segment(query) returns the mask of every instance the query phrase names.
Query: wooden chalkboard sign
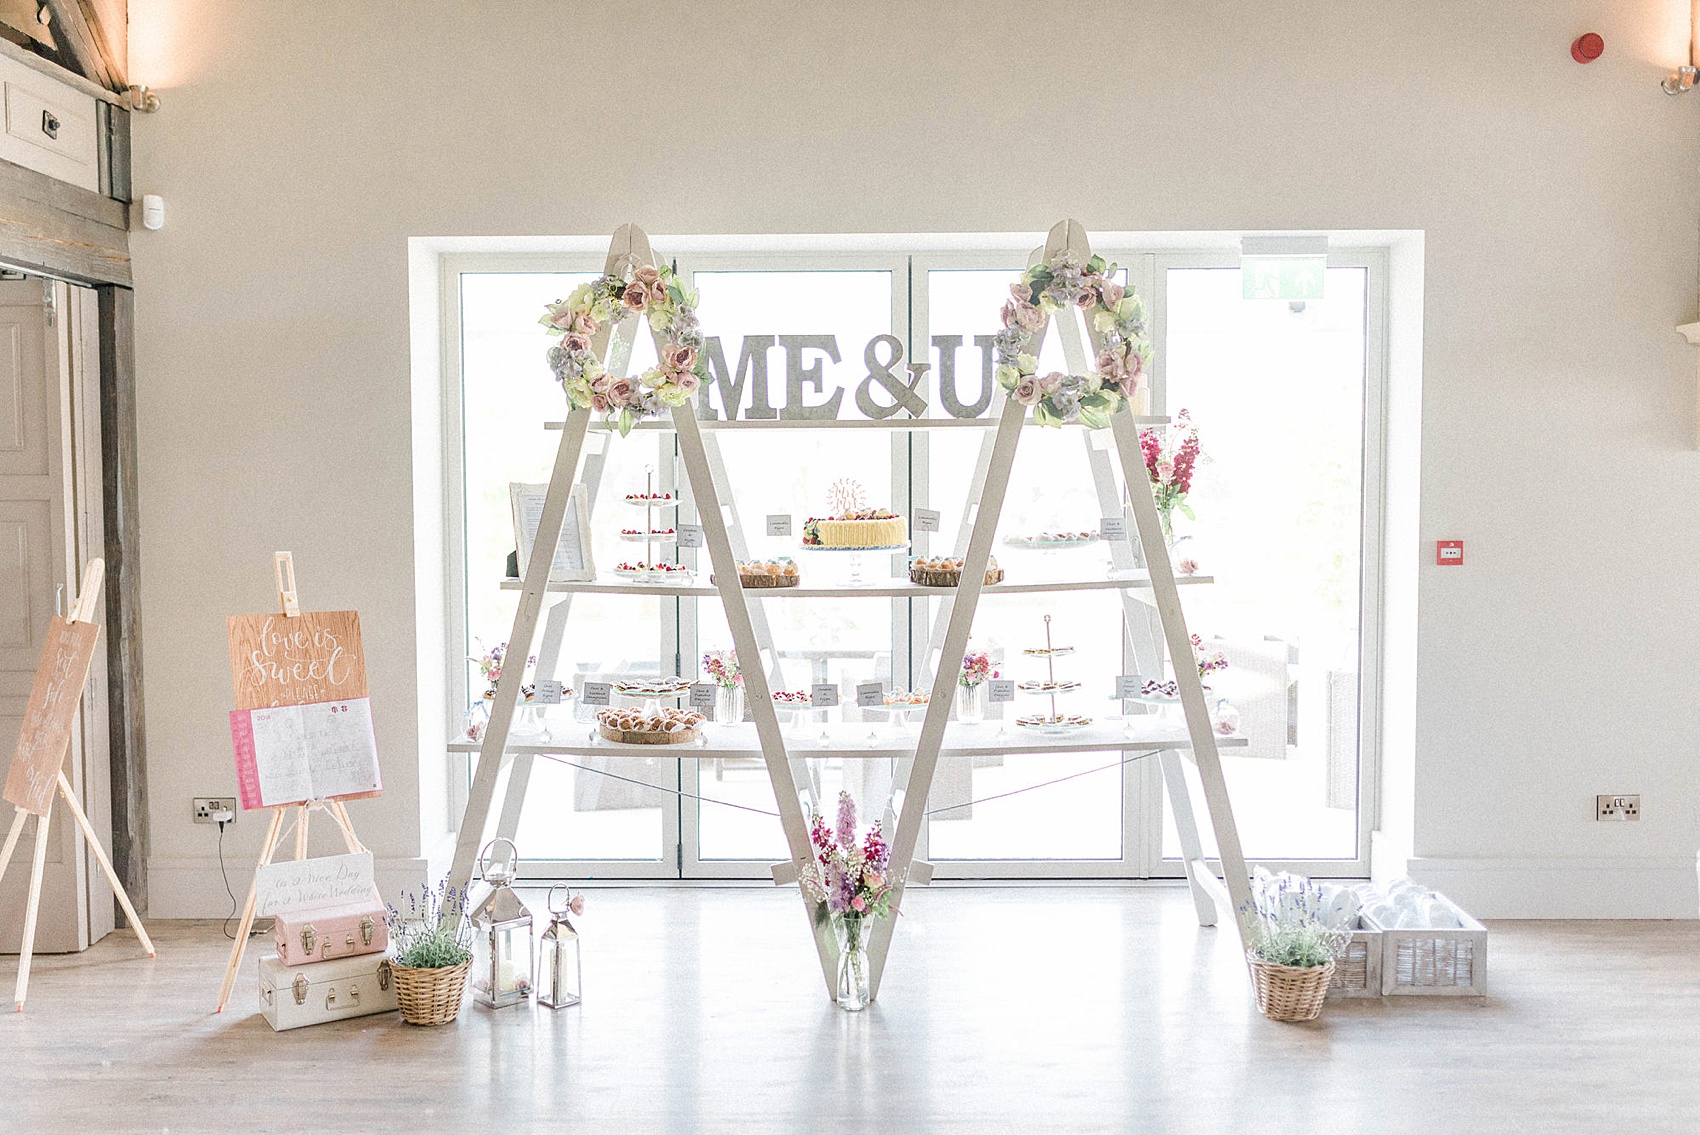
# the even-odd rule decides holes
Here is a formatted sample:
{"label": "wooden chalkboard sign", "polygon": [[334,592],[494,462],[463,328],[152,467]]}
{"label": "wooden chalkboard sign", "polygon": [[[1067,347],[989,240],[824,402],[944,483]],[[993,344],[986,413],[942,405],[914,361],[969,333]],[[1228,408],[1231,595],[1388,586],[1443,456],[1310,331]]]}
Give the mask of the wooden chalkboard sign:
{"label": "wooden chalkboard sign", "polygon": [[227,619],[234,697],[237,710],[342,701],[368,696],[359,615],[354,611],[306,612],[292,618],[279,614],[232,616]]}
{"label": "wooden chalkboard sign", "polygon": [[44,873],[53,793],[57,790],[81,831],[143,947],[153,956],[153,946],[63,768],[76,717],[98,639],[98,625],[93,622],[104,574],[104,561],[95,558],[86,565],[78,597],[66,617],[53,619],[4,790],[4,798],[16,806],[10,827],[0,848],[0,879],[6,872],[28,816],[35,816],[35,844],[15,990],[17,1009],[22,1010],[27,994]]}
{"label": "wooden chalkboard sign", "polygon": [[22,728],[4,789],[4,799],[31,814],[44,817],[49,812],[100,633],[96,623],[53,618],[42,657],[25,711]]}

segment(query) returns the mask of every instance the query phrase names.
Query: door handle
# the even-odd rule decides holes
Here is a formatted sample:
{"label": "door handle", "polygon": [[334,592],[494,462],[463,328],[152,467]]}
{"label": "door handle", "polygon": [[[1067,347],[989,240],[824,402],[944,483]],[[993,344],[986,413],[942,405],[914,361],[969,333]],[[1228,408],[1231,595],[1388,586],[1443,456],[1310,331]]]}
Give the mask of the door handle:
{"label": "door handle", "polygon": [[65,583],[57,584],[55,600],[55,615],[63,618],[64,612],[63,598],[65,589]]}

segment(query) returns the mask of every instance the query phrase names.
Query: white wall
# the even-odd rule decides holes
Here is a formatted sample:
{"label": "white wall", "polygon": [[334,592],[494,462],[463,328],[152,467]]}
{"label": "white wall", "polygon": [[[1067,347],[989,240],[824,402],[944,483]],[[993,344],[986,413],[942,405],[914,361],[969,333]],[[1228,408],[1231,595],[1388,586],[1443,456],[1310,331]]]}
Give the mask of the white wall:
{"label": "white wall", "polygon": [[[1483,914],[1693,914],[1700,716],[1694,709],[1700,636],[1700,455],[1692,451],[1694,357],[1672,329],[1695,314],[1700,94],[1670,100],[1656,83],[1681,52],[1686,1],[1363,4],[1349,0],[1097,4],[742,4],[707,0],[585,12],[562,3],[344,3],[325,21],[283,1],[132,0],[132,77],[162,91],[163,110],[135,121],[136,191],[165,195],[168,228],[135,234],[154,914],[222,914],[209,830],[188,823],[188,796],[230,790],[223,615],[270,605],[269,551],[294,549],[306,604],[363,611],[388,791],[355,816],[392,873],[413,871],[442,835],[441,760],[414,707],[434,646],[415,632],[415,563],[407,239],[410,235],[597,234],[634,219],[652,232],[1039,231],[1064,214],[1097,229],[1415,228],[1426,232],[1419,555],[1441,536],[1467,540],[1464,569],[1417,568],[1418,650],[1409,663],[1413,866]],[[1632,826],[1592,822],[1594,792],[1640,791],[1646,818]],[[1584,68],[1566,48],[1585,29],[1605,35],[1606,56]],[[251,818],[230,833],[234,859],[250,858],[261,834]]]}

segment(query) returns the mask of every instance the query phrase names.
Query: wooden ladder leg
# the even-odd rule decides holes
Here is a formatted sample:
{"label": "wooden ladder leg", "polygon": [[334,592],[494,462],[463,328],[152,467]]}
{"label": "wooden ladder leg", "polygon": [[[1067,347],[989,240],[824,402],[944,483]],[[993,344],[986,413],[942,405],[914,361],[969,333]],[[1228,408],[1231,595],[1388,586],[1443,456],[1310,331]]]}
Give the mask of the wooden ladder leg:
{"label": "wooden ladder leg", "polygon": [[[257,896],[258,868],[255,876],[249,888],[241,919],[220,990],[216,1012],[221,1012],[230,997],[240,967],[248,935],[253,925]],[[258,863],[259,869],[269,865],[277,844],[286,809],[278,808],[274,810]]]}
{"label": "wooden ladder leg", "polygon": [[1184,865],[1200,926],[1211,927],[1217,924],[1217,903],[1212,887],[1221,885],[1212,874],[1207,880],[1200,874],[1205,865],[1198,825],[1180,756],[1173,750],[1165,750],[1158,754],[1158,760],[1173,814]]}
{"label": "wooden ladder leg", "polygon": [[70,782],[62,768],[58,775],[58,786],[63,797],[114,892],[117,899],[139,941],[151,957],[156,956],[154,945],[112,865],[91,824],[75,796]]}
{"label": "wooden ladder leg", "polygon": [[17,1010],[21,1012],[26,998],[44,874],[49,822],[48,814],[36,817],[36,840],[33,853],[32,870],[15,991]]}
{"label": "wooden ladder leg", "polygon": [[0,850],[0,879],[3,879],[21,834],[27,814],[22,808],[15,808],[14,817],[3,846]]}

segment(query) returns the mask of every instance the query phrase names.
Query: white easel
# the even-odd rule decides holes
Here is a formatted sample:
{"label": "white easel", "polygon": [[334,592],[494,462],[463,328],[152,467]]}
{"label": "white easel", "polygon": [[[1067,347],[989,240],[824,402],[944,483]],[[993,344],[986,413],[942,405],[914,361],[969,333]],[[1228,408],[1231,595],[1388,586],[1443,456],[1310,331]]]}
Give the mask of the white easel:
{"label": "white easel", "polygon": [[[49,812],[36,816],[36,833],[19,964],[15,987],[16,1010],[21,1012],[26,999],[44,875],[50,816]],[[62,754],[57,772],[57,787],[109,882],[133,930],[151,958],[156,956],[155,949],[64,771]],[[104,561],[96,557],[86,565],[79,593],[66,619],[68,623],[95,623],[96,603],[104,578]],[[4,876],[21,834],[28,811],[18,806],[0,854],[0,879]]]}
{"label": "white easel", "polygon": [[[293,824],[295,860],[307,858],[309,823],[312,812],[323,809],[341,831],[348,851],[355,854],[367,851],[356,835],[345,805],[339,798],[315,800],[270,808],[272,817],[258,860],[254,879],[249,888],[242,916],[221,986],[216,1012],[222,1012],[231,995],[238,976],[255,915],[260,870],[269,865],[282,841],[286,814]],[[274,552],[274,571],[281,613],[287,618],[298,618],[301,614],[297,595],[292,553],[284,551]],[[375,887],[373,897],[379,897]]]}

